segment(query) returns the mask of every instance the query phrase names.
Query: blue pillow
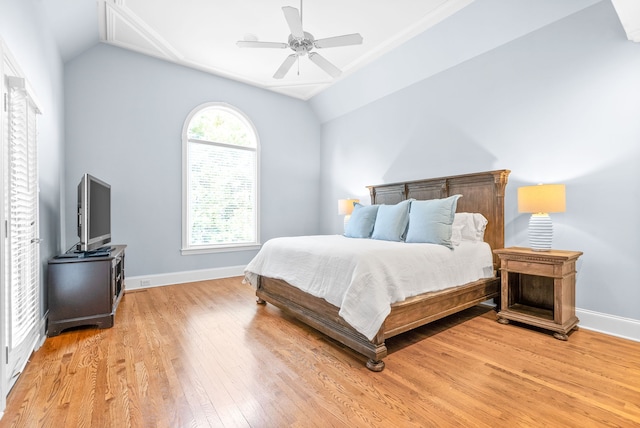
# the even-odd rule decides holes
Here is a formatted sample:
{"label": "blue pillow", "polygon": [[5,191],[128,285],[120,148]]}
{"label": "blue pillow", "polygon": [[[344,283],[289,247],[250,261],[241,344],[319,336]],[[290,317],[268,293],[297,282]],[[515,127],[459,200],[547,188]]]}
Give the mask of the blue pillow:
{"label": "blue pillow", "polygon": [[379,205],[364,206],[355,202],[353,211],[350,218],[345,227],[344,236],[354,238],[369,238],[373,230]]}
{"label": "blue pillow", "polygon": [[403,241],[406,232],[409,219],[409,209],[411,200],[406,200],[394,205],[380,205],[371,237],[374,239],[392,241]]}
{"label": "blue pillow", "polygon": [[462,195],[457,194],[446,198],[412,202],[409,217],[409,224],[407,233],[406,242],[415,243],[430,243],[443,245],[449,248],[453,248],[451,240],[452,230],[452,225],[454,218],[458,200]]}

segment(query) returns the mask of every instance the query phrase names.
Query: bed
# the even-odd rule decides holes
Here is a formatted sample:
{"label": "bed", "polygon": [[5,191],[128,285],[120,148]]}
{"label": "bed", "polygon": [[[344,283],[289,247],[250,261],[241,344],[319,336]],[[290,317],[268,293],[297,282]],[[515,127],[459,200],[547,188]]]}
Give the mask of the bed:
{"label": "bed", "polygon": [[[356,328],[342,317],[340,307],[301,289],[295,284],[291,284],[275,275],[263,275],[247,271],[247,278],[256,288],[257,301],[261,304],[270,303],[367,358],[366,367],[373,371],[381,371],[384,367],[383,359],[387,354],[386,339],[491,299],[498,299],[500,295],[500,281],[496,274],[500,260],[490,252],[488,263],[493,268],[489,275],[474,281],[438,289],[438,284],[432,284],[436,290],[418,294],[390,304],[379,327],[371,333],[364,334],[360,328]],[[483,238],[491,249],[504,248],[504,194],[510,170],[495,170],[476,173],[396,183],[368,186],[372,205],[394,205],[409,200],[424,200],[441,199],[456,195],[463,195],[457,201],[457,213],[479,213],[486,218],[487,222]],[[362,245],[362,239],[342,238],[357,241],[352,245]],[[337,236],[316,239],[341,239]],[[413,244],[397,243],[408,247]]]}

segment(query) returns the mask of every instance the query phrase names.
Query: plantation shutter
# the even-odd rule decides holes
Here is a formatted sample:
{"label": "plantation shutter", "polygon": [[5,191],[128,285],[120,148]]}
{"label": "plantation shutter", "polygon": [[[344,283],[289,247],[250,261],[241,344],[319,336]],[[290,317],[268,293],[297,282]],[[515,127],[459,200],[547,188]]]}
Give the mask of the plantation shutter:
{"label": "plantation shutter", "polygon": [[6,218],[8,223],[7,232],[8,246],[7,251],[8,283],[7,313],[8,329],[8,378],[11,384],[15,381],[35,346],[38,335],[37,326],[40,309],[39,280],[38,200],[36,121],[37,108],[26,91],[24,78],[8,77],[7,113],[8,125],[8,171],[5,207],[7,211]]}

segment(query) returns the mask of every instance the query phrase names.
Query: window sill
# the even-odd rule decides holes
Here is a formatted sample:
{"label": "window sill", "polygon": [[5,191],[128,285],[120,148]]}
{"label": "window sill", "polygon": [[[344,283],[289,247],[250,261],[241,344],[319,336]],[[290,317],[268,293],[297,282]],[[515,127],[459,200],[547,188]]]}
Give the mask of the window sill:
{"label": "window sill", "polygon": [[181,255],[191,255],[213,253],[231,252],[246,251],[259,250],[262,246],[259,244],[245,244],[241,245],[218,246],[214,247],[203,247],[181,248]]}

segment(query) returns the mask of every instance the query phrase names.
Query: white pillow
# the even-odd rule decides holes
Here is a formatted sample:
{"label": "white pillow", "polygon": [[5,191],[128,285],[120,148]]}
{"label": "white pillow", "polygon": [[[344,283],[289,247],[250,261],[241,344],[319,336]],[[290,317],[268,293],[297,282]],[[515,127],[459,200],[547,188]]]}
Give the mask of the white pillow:
{"label": "white pillow", "polygon": [[463,225],[459,224],[455,224],[457,225],[452,225],[452,229],[451,242],[453,246],[458,246],[462,240],[462,233]]}
{"label": "white pillow", "polygon": [[481,213],[455,213],[454,220],[452,226],[452,242],[454,245],[458,245],[460,241],[465,240],[466,241],[481,242],[484,240],[484,235],[488,221]]}

